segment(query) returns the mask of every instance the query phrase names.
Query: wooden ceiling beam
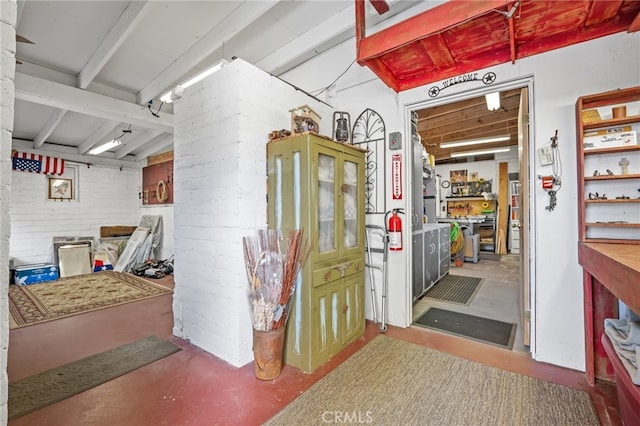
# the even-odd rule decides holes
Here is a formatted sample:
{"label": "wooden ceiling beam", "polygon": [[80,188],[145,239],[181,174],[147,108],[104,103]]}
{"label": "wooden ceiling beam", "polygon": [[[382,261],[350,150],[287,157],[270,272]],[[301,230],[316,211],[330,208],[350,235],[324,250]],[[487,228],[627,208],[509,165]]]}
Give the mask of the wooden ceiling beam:
{"label": "wooden ceiling beam", "polygon": [[379,14],[381,15],[389,11],[389,7],[388,3],[384,0],[369,0],[372,5],[378,13]]}
{"label": "wooden ceiling beam", "polygon": [[[510,52],[510,56],[512,64],[515,64],[516,60],[516,51],[515,46],[516,42],[515,29],[515,20],[512,15],[508,20],[509,40]],[[512,5],[508,8],[511,9]]]}
{"label": "wooden ceiling beam", "polygon": [[435,34],[440,33],[463,22],[487,13],[491,13],[495,9],[499,9],[510,2],[502,0],[486,0],[484,1],[462,2],[452,1],[446,2],[395,25],[389,27],[361,40],[358,55],[358,61],[367,60],[397,49],[397,48]]}
{"label": "wooden ceiling beam", "polygon": [[630,33],[640,31],[640,12],[634,19],[630,26],[628,27],[627,32]]}
{"label": "wooden ceiling beam", "polygon": [[613,0],[599,1],[595,0],[591,2],[589,11],[584,24],[586,27],[598,24],[615,17],[619,11],[622,4],[622,0]]}
{"label": "wooden ceiling beam", "polygon": [[441,34],[437,34],[433,36],[421,39],[420,42],[424,48],[426,53],[430,58],[436,67],[449,66],[456,63]]}

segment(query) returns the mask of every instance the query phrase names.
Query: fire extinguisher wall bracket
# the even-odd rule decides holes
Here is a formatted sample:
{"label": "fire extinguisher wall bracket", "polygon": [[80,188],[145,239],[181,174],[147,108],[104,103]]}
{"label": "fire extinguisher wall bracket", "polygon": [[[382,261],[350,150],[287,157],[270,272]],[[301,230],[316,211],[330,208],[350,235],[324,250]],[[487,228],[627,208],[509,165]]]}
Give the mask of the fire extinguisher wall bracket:
{"label": "fire extinguisher wall bracket", "polygon": [[393,209],[385,214],[385,223],[387,227],[387,232],[389,243],[387,248],[391,251],[401,251],[403,247],[402,240],[402,221],[399,214],[404,214],[403,209]]}

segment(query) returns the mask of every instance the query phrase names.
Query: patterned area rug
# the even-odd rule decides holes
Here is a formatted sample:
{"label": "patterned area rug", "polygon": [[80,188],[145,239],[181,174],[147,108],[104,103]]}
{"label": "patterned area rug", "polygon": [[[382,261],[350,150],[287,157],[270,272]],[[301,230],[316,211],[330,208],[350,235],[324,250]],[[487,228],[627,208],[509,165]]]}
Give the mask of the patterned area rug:
{"label": "patterned area rug", "polygon": [[146,338],[49,370],[10,384],[8,388],[8,411],[9,419],[17,418],[67,398],[111,380],[177,352],[181,350],[177,345],[154,336]]}
{"label": "patterned area rug", "polygon": [[63,278],[56,281],[24,286],[10,285],[9,292],[10,328],[17,328],[117,305],[166,294],[171,294],[172,290],[127,273],[111,271],[102,272]]}
{"label": "patterned area rug", "polygon": [[333,424],[482,426],[511,425],[525,426],[598,425],[599,421],[589,395],[582,391],[469,361],[411,343],[380,335],[375,338],[341,365],[310,388],[265,424],[269,425],[320,425]]}

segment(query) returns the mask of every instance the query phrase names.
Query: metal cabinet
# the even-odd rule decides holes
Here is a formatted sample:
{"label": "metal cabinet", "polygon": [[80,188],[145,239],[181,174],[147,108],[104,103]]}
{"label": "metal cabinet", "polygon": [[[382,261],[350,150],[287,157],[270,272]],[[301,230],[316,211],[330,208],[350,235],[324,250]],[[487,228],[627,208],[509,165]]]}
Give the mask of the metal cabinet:
{"label": "metal cabinet", "polygon": [[435,284],[445,275],[449,272],[450,264],[450,224],[425,224],[422,230],[413,232],[413,285],[412,285],[414,301],[421,297],[429,288]]}
{"label": "metal cabinet", "polygon": [[268,198],[268,222],[270,228],[285,230],[300,228],[311,241],[311,252],[298,280],[287,325],[285,349],[285,362],[306,372],[312,372],[364,333],[364,262],[365,248],[364,237],[365,227],[364,204],[364,151],[351,145],[337,143],[325,137],[310,132],[268,142],[267,149]]}

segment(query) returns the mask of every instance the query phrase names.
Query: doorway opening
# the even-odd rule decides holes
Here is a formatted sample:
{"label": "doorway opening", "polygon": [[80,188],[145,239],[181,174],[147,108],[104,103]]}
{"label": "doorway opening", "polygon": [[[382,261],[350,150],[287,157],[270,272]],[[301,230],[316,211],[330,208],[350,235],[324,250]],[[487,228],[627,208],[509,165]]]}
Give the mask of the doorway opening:
{"label": "doorway opening", "polygon": [[[464,325],[468,319],[513,324],[508,350],[533,353],[534,344],[532,295],[533,272],[528,261],[534,249],[530,241],[529,200],[530,168],[529,143],[533,129],[528,126],[533,81],[528,79],[410,106],[407,110],[418,136],[418,144],[414,144],[412,204],[415,216],[423,218],[422,222],[440,228],[440,233],[454,231],[463,235],[450,242],[450,263],[446,265],[439,259],[439,273],[421,271],[421,258],[441,254],[442,250],[427,250],[424,245],[425,238],[414,238],[412,250],[410,315],[412,326],[431,328],[430,321],[442,321],[433,312],[463,314],[460,327],[468,328],[458,335],[474,339],[472,325]],[[499,93],[500,105],[490,110],[485,94]],[[457,288],[459,281],[474,281],[472,289]],[[414,236],[430,226],[413,225]],[[442,327],[450,333],[457,334],[456,327]],[[423,157],[422,161],[415,161],[418,155]],[[423,166],[418,174],[414,168]],[[465,293],[460,300],[457,293]]]}

